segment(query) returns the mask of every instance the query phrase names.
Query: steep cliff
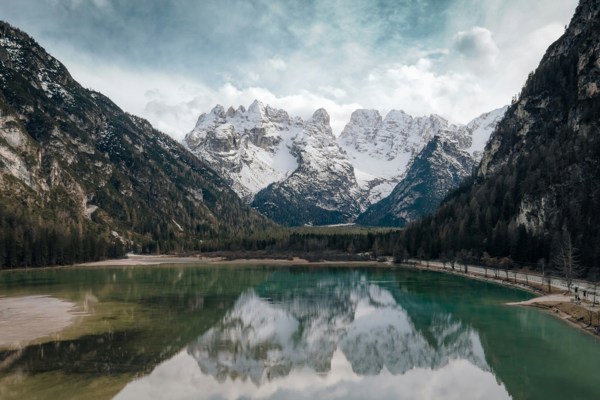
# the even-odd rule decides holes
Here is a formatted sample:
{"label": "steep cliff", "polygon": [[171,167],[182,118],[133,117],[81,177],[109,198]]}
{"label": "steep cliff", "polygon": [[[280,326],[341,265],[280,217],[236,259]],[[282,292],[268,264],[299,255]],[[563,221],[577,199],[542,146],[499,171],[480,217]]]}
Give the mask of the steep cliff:
{"label": "steep cliff", "polygon": [[409,229],[407,236],[417,235],[426,239],[420,246],[431,249],[432,256],[463,250],[470,251],[476,255],[486,251],[493,256],[509,256],[518,261],[533,262],[541,258],[554,262],[557,250],[566,238],[571,238],[577,251],[576,259],[593,270],[600,264],[600,182],[600,24],[600,2],[596,0],[581,0],[572,20],[562,37],[550,46],[536,70],[531,73],[518,99],[508,110],[486,147],[478,173],[478,178],[472,185],[457,192],[435,215]]}

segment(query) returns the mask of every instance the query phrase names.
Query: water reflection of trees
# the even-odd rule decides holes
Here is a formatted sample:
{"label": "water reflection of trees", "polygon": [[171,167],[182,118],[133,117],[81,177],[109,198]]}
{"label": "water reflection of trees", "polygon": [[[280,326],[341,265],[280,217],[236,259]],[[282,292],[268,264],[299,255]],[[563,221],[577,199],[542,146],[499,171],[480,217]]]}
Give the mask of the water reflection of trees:
{"label": "water reflection of trees", "polygon": [[385,369],[393,374],[403,374],[414,368],[439,369],[453,359],[465,359],[483,370],[489,370],[478,333],[446,312],[439,310],[429,310],[429,315],[434,315],[427,324],[419,323],[418,328],[409,314],[416,306],[417,300],[406,298],[376,284],[369,283],[355,274],[352,279],[341,282],[323,281],[304,290],[297,288],[261,293],[262,297],[253,290],[248,290],[240,296],[231,310],[215,325],[188,347],[188,353],[196,359],[202,372],[223,381],[227,379],[249,379],[258,385],[278,377],[286,376],[295,368],[309,368],[318,373],[327,374],[331,369],[331,361],[335,350],[340,349],[351,365],[354,372],[360,375],[377,375]]}

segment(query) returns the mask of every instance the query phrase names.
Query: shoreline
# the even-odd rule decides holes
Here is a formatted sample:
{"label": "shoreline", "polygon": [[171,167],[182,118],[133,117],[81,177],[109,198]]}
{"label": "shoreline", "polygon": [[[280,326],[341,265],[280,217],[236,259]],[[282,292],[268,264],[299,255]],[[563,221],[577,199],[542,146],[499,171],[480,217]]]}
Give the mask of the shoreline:
{"label": "shoreline", "polygon": [[[579,304],[574,303],[574,296],[563,293],[546,293],[543,285],[541,288],[501,279],[496,279],[492,277],[486,277],[470,272],[465,272],[457,270],[452,270],[421,262],[417,262],[413,260],[408,264],[418,269],[434,271],[451,274],[477,280],[496,284],[526,291],[537,296],[531,299],[519,302],[514,302],[506,303],[506,305],[511,306],[531,307],[541,309],[567,323],[571,326],[600,340],[600,335],[594,330],[600,326],[600,304],[597,304],[594,308],[591,304],[582,302]],[[592,320],[597,322],[596,328],[588,324],[589,320],[589,310],[592,309]]]}
{"label": "shoreline", "polygon": [[[119,259],[105,260],[58,267],[58,268],[87,267],[150,266],[154,265],[158,266],[174,264],[218,265],[226,266],[252,264],[280,266],[295,266],[344,265],[354,266],[365,265],[372,265],[389,266],[390,262],[382,262],[371,260],[358,261],[354,260],[332,260],[310,261],[301,257],[283,258],[246,258],[228,259],[222,256],[215,257],[193,256],[146,255],[139,255],[129,254],[127,258]],[[49,268],[57,268],[55,267],[46,267]]]}

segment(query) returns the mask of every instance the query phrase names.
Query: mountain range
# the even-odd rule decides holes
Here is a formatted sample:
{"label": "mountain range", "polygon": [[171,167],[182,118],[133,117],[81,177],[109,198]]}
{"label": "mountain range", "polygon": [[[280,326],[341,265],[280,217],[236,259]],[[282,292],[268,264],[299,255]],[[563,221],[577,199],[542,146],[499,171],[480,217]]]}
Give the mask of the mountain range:
{"label": "mountain range", "polygon": [[[242,106],[226,110],[220,105],[200,116],[194,129],[185,136],[184,143],[192,152],[215,169],[246,202],[266,216],[283,225],[313,225],[351,223],[370,206],[387,197],[400,182],[408,178],[412,163],[431,141],[437,138],[453,144],[455,148],[472,162],[467,164],[452,159],[458,153],[452,152],[439,160],[436,167],[446,169],[459,165],[467,168],[455,173],[452,186],[445,182],[434,189],[436,196],[427,196],[428,206],[422,210],[433,210],[448,191],[457,185],[461,178],[470,175],[473,166],[479,160],[486,141],[505,111],[506,107],[484,114],[465,125],[451,124],[441,116],[413,117],[401,111],[392,110],[383,118],[377,110],[356,110],[338,138],[333,135],[326,110],[317,110],[310,120],[304,121],[298,117],[291,118],[285,110],[275,109],[256,100],[246,109]],[[417,206],[409,219],[389,218],[401,225],[423,215]],[[378,223],[365,217],[358,220],[370,225]]]}

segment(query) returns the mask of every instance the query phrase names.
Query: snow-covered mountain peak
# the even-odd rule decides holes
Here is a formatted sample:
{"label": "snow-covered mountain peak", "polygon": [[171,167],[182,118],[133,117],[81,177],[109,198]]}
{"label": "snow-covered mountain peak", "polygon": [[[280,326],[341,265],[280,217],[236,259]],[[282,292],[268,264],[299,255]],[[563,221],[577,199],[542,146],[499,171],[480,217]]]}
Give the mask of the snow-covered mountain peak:
{"label": "snow-covered mountain peak", "polygon": [[262,120],[266,115],[266,111],[265,107],[263,103],[257,100],[254,100],[249,107],[247,111],[248,116],[252,116],[258,120]]}
{"label": "snow-covered mountain peak", "polygon": [[[357,139],[362,135],[369,137],[376,133],[382,123],[382,118],[379,112],[376,110],[358,109],[353,112],[350,120],[343,130],[339,137],[339,142],[343,143],[347,146],[352,146],[357,147],[366,146],[369,141]],[[367,148],[363,147],[362,150],[367,151]]]}
{"label": "snow-covered mountain peak", "polygon": [[[476,158],[505,109],[485,114],[464,126],[451,124],[439,115],[414,117],[401,110],[391,110],[383,117],[378,110],[360,109],[353,112],[350,120],[338,138],[333,135],[329,115],[325,109],[317,109],[307,122],[298,117],[290,117],[288,113],[255,100],[246,110],[243,106],[225,108],[218,104],[208,113],[201,115],[193,131],[186,135],[184,142],[196,155],[206,161],[225,178],[239,195],[265,214],[283,223],[298,224],[351,222],[356,214],[389,194],[404,175],[408,165],[434,136],[438,136],[454,143],[458,149],[467,151]],[[305,217],[288,219],[283,209],[292,204],[305,204],[309,198],[319,210],[305,212]],[[257,203],[254,197],[274,183],[283,183],[260,197]],[[290,203],[285,207],[281,208],[282,196]],[[302,197],[300,203],[291,200],[296,196]],[[314,219],[310,214],[319,214]]]}
{"label": "snow-covered mountain peak", "polygon": [[256,99],[246,110],[242,105],[234,110],[231,106],[226,113],[223,106],[217,105],[207,114],[202,114],[193,130],[185,136],[184,141],[188,148],[200,158],[206,161],[224,177],[241,197],[250,201],[255,193],[272,183],[283,179],[297,168],[296,158],[289,151],[293,139],[302,129],[305,123],[299,118],[290,118],[286,111],[266,106]]}
{"label": "snow-covered mountain peak", "polygon": [[313,113],[311,120],[312,123],[324,125],[328,126],[330,129],[330,117],[326,110],[322,108],[320,108]]}
{"label": "snow-covered mountain peak", "polygon": [[382,121],[378,112],[371,110],[356,110],[338,139],[338,143],[346,152],[355,169],[356,178],[362,190],[366,191],[370,202],[374,203],[389,194],[404,174],[409,163],[435,135],[454,142],[459,149],[467,151],[476,158],[506,109],[502,108],[480,116],[466,125],[456,125],[436,114],[420,117],[414,117],[401,110],[390,110]]}
{"label": "snow-covered mountain peak", "polygon": [[223,106],[219,104],[217,104],[211,111],[210,113],[216,116],[223,117],[225,116],[225,110]]}
{"label": "snow-covered mountain peak", "polygon": [[331,224],[351,222],[356,214],[364,209],[364,200],[355,178],[354,170],[345,153],[341,150],[331,129],[329,115],[323,108],[315,111],[311,119],[306,122],[303,129],[293,138],[290,153],[296,157],[299,166],[289,177],[266,188],[256,195],[252,205],[265,215],[280,223],[292,225],[317,224]]}
{"label": "snow-covered mountain peak", "polygon": [[225,116],[230,118],[234,116],[236,112],[236,110],[231,106],[230,106],[227,111]]}

